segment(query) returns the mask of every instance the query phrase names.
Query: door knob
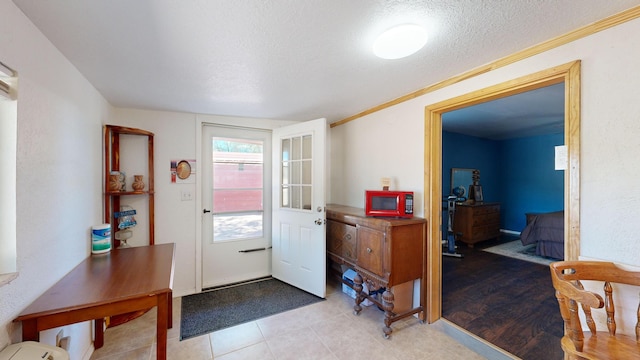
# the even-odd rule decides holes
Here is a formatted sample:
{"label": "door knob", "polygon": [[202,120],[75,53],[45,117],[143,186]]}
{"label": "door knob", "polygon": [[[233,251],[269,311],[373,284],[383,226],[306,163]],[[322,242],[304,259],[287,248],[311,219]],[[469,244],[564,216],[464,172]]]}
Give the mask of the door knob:
{"label": "door knob", "polygon": [[321,225],[323,224],[323,220],[319,218],[320,219],[316,219],[314,222],[316,223],[314,224]]}

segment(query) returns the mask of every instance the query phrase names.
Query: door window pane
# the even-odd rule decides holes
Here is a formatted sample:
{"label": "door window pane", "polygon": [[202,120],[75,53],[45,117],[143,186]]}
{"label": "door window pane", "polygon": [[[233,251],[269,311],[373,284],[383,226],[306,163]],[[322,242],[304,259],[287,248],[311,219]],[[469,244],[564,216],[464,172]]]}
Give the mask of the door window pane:
{"label": "door window pane", "polygon": [[290,160],[290,139],[287,138],[282,140],[282,154],[281,159],[282,161],[286,161]]}
{"label": "door window pane", "polygon": [[289,208],[291,207],[290,200],[290,188],[287,186],[282,186],[281,189],[281,207],[285,208]]}
{"label": "door window pane", "polygon": [[312,168],[311,165],[312,165],[311,160],[303,160],[302,163],[302,179],[301,183],[305,185],[311,185]]}
{"label": "door window pane", "polygon": [[301,162],[299,161],[292,161],[291,164],[291,184],[300,184],[301,182],[301,171],[300,166],[301,168]]}
{"label": "door window pane", "polygon": [[213,197],[213,209],[214,213],[223,213],[247,211],[263,210],[262,203],[263,189],[234,190],[214,190]]}
{"label": "door window pane", "polygon": [[292,186],[291,187],[291,208],[298,209],[302,208],[301,207],[301,187],[296,185]]}
{"label": "door window pane", "polygon": [[282,165],[282,184],[289,184],[290,182],[290,169],[289,162],[283,162]]}
{"label": "door window pane", "polygon": [[303,145],[302,152],[302,158],[305,159],[311,159],[312,155],[312,136],[310,135],[305,135],[307,136],[303,136],[302,143],[303,141],[302,147]]}
{"label": "door window pane", "polygon": [[281,183],[280,187],[281,193],[281,207],[286,208],[304,210],[310,210],[312,202],[312,158],[312,136],[309,135],[281,139],[282,152],[281,161]]}
{"label": "door window pane", "polygon": [[291,151],[292,155],[292,160],[300,160],[301,158],[301,138],[299,137],[293,137],[291,143],[292,143],[292,147]]}
{"label": "door window pane", "polygon": [[213,151],[213,234],[213,242],[262,237],[264,216],[263,201],[264,194],[263,183],[264,173],[263,162],[263,141],[214,137],[212,141]]}
{"label": "door window pane", "polygon": [[302,189],[302,209],[307,210],[311,210],[311,208],[312,202],[311,204],[312,196],[312,188],[309,186],[303,186]]}
{"label": "door window pane", "polygon": [[261,212],[257,213],[231,214],[221,214],[213,216],[214,242],[253,238],[258,238],[263,236],[263,216]]}

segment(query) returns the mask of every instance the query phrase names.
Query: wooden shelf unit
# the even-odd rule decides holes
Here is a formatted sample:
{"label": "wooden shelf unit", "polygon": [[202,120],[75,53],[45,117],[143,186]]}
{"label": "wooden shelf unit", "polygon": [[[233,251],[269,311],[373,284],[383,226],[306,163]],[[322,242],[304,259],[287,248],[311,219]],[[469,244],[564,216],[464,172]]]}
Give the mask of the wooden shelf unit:
{"label": "wooden shelf unit", "polygon": [[[115,238],[115,233],[117,229],[117,221],[114,215],[115,211],[120,211],[120,202],[122,197],[134,195],[138,196],[143,195],[147,196],[148,200],[148,207],[149,245],[154,245],[154,139],[154,134],[148,131],[139,129],[112,125],[104,125],[104,152],[105,156],[104,167],[104,174],[105,178],[104,189],[104,221],[111,224],[112,248],[118,248],[121,242]],[[148,174],[145,183],[145,191],[109,191],[109,176],[112,171],[121,171],[120,166],[121,153],[120,152],[120,135],[134,135],[147,137],[147,146]]]}

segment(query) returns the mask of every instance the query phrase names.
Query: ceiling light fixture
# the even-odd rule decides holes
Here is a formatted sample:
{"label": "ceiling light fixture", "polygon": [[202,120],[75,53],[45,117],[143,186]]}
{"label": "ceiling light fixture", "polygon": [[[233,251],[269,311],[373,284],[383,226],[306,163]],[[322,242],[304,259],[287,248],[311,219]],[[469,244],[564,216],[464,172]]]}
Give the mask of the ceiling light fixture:
{"label": "ceiling light fixture", "polygon": [[373,45],[374,54],[379,57],[385,59],[397,59],[409,56],[422,48],[426,43],[428,39],[428,35],[425,29],[420,26],[413,24],[404,24],[389,29],[381,34],[375,41]]}

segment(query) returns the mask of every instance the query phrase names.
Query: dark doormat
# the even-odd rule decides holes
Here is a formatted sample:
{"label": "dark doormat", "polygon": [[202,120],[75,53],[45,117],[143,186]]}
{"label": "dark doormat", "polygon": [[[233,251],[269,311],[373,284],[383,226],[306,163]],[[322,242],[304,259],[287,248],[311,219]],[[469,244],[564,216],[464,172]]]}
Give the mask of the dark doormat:
{"label": "dark doormat", "polygon": [[271,278],[266,280],[241,285],[182,297],[181,310],[181,340],[201,335],[225,328],[255,320],[317,302],[324,299],[287,284],[276,279]]}

